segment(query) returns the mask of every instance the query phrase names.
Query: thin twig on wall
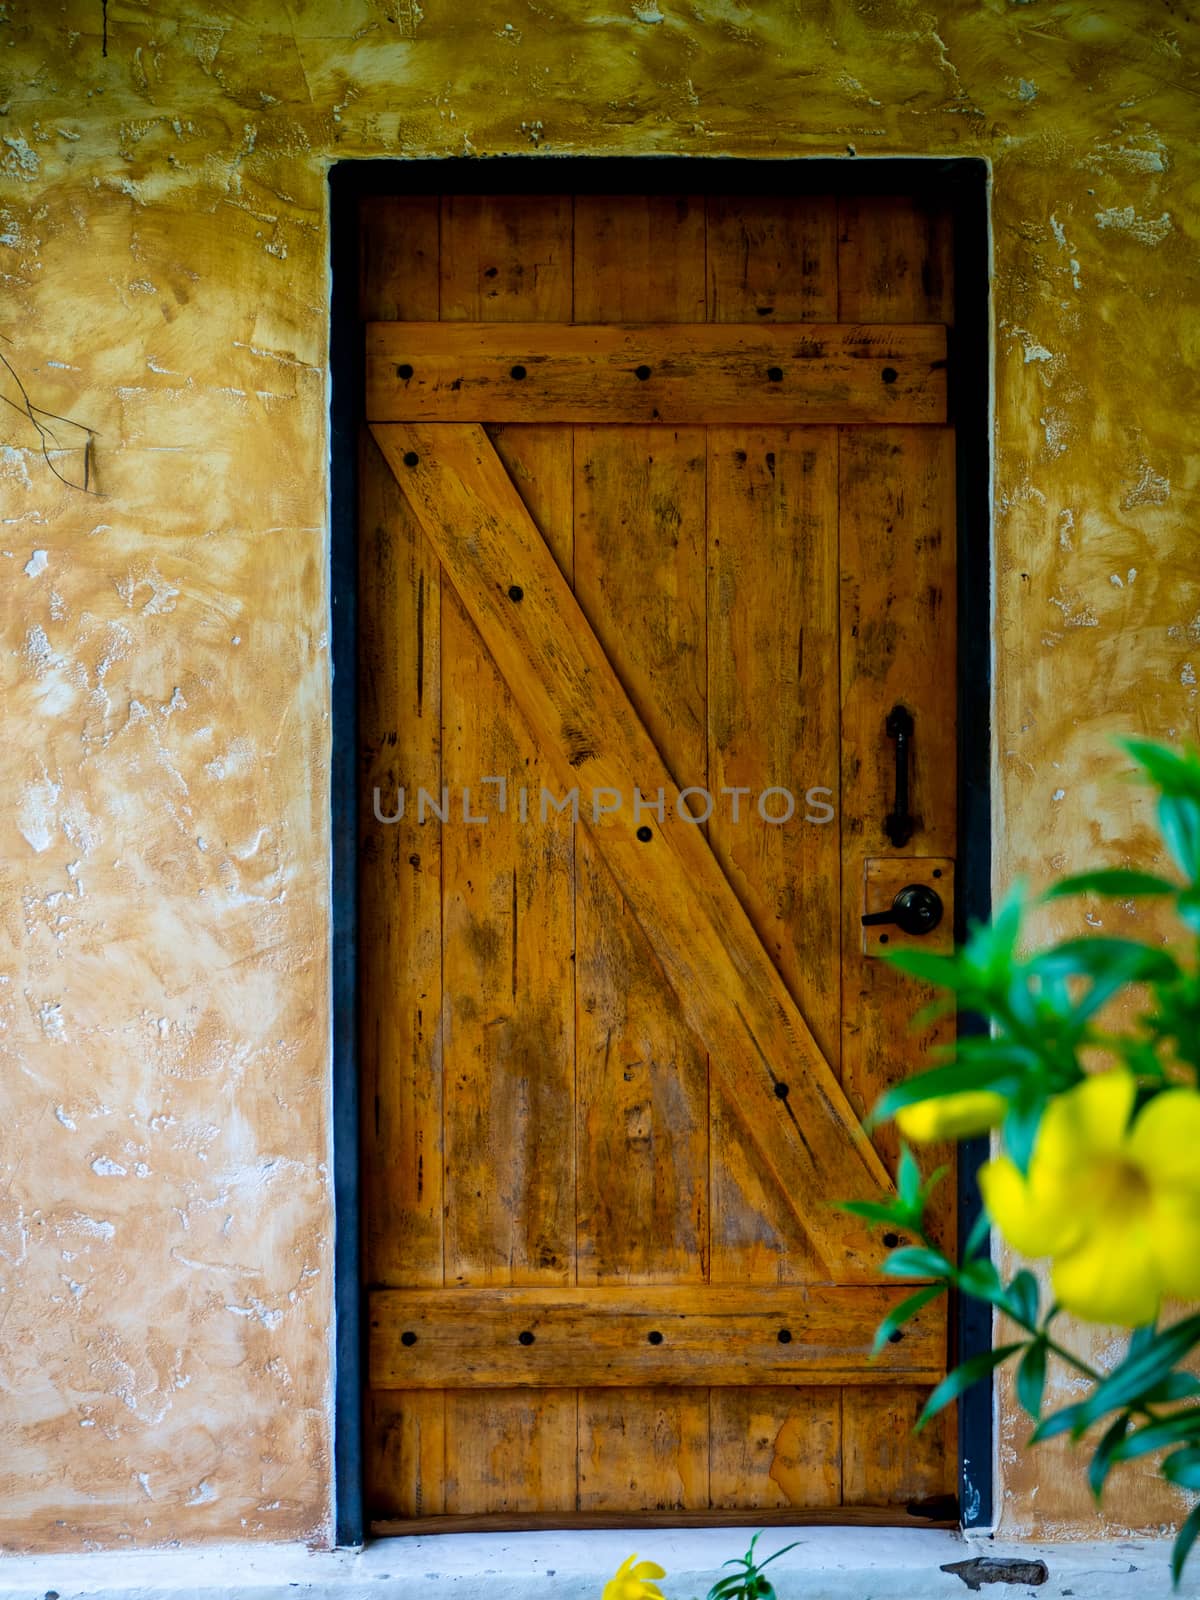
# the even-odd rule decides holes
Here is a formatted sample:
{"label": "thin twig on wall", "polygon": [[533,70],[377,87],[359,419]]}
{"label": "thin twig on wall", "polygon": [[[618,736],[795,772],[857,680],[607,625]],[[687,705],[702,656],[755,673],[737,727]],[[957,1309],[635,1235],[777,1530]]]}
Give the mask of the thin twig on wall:
{"label": "thin twig on wall", "polygon": [[[91,472],[91,460],[95,435],[92,429],[77,421],[51,412],[33,403],[21,378],[8,358],[0,350],[0,362],[11,378],[21,396],[20,403],[8,395],[0,393],[0,399],[11,408],[27,418],[37,433],[43,458],[50,470],[65,486],[87,493],[96,493],[90,486]],[[83,483],[75,482],[59,471],[50,455],[50,443],[58,450],[64,449],[53,427],[54,422],[78,429],[86,435],[83,447]]]}

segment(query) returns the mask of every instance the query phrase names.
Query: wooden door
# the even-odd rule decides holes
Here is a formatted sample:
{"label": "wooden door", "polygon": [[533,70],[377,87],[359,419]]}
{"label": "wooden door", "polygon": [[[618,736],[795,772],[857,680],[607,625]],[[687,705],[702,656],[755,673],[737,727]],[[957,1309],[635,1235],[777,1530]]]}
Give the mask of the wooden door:
{"label": "wooden door", "polygon": [[[860,1116],[931,1040],[907,1030],[921,994],[863,951],[860,919],[875,884],[955,853],[954,455],[946,408],[945,337],[952,292],[948,217],[900,199],[454,196],[364,201],[362,302],[368,383],[361,466],[362,1012],[365,1279],[369,1308],[367,1501],[376,1528],[651,1521],[944,1516],[957,1479],[949,1420],[914,1438],[910,1426],[949,1354],[941,1302],[869,1362],[873,1328],[900,1295],[878,1275],[887,1246],[828,1205],[885,1186],[896,1150],[890,1129],[867,1141]],[[896,761],[885,718],[897,703],[912,711],[911,839],[898,848],[884,835]],[[937,1228],[952,1245],[954,1182],[942,1185]]]}

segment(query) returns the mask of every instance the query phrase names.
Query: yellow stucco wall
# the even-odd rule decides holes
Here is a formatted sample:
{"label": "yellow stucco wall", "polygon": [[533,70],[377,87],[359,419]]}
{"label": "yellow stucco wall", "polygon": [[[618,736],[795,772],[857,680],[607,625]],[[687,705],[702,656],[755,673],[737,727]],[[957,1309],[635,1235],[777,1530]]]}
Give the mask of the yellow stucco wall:
{"label": "yellow stucco wall", "polygon": [[[94,496],[63,489],[39,458],[29,425],[6,407],[0,425],[3,752],[0,792],[0,1537],[7,1546],[61,1548],[221,1536],[328,1536],[330,1256],[328,971],[327,165],[343,158],[447,153],[972,154],[993,161],[997,332],[997,879],[1043,875],[1093,857],[1149,859],[1148,812],[1135,791],[1113,785],[1112,731],[1194,737],[1200,646],[1200,568],[1193,531],[1198,249],[1196,24],[1172,0],[824,0],[746,4],[736,0],[238,0],[109,0],[104,56],[101,0],[11,0],[0,6],[0,347],[38,404],[95,428]],[[1020,1464],[1021,1423],[1006,1405],[1001,1440],[1005,1528],[1093,1532],[1087,1497],[1048,1455]],[[1170,1513],[1148,1481],[1127,1480],[1123,1522],[1149,1526]]]}

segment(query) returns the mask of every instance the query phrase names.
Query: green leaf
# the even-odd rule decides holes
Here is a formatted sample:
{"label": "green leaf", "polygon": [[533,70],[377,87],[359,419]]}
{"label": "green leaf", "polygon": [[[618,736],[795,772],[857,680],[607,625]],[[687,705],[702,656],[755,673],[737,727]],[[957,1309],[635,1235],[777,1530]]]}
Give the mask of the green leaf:
{"label": "green leaf", "polygon": [[1082,1402],[1065,1408],[1042,1419],[1031,1434],[1029,1442],[1033,1444],[1058,1436],[1069,1431],[1075,1432],[1079,1413],[1082,1408]]}
{"label": "green leaf", "polygon": [[897,949],[886,956],[888,963],[911,976],[944,989],[955,991],[971,980],[963,970],[959,958],[955,956],[941,955],[918,949]]}
{"label": "green leaf", "polygon": [[1060,880],[1044,894],[1043,899],[1050,900],[1073,895],[1092,893],[1103,896],[1124,898],[1140,896],[1170,895],[1178,892],[1179,885],[1150,873],[1126,868],[1098,869],[1097,870],[1069,876]]}
{"label": "green leaf", "polygon": [[1150,1322],[1134,1329],[1131,1333],[1126,1353],[1126,1359],[1141,1355],[1152,1343],[1157,1334],[1156,1322]]}
{"label": "green leaf", "polygon": [[1200,1532],[1200,1504],[1194,1507],[1181,1527],[1173,1546],[1171,1559],[1172,1585],[1177,1588],[1188,1556]]}
{"label": "green leaf", "polygon": [[1175,909],[1177,914],[1187,927],[1196,932],[1200,932],[1200,890],[1194,889],[1189,889],[1180,893],[1177,900]]}
{"label": "green leaf", "polygon": [[880,1353],[892,1334],[897,1331],[909,1321],[929,1302],[946,1292],[946,1285],[940,1283],[927,1286],[902,1301],[887,1314],[877,1329],[870,1354],[873,1359]]}
{"label": "green leaf", "polygon": [[1113,1454],[1124,1438],[1130,1425],[1130,1415],[1126,1412],[1117,1417],[1103,1435],[1098,1444],[1088,1468],[1088,1482],[1094,1497],[1099,1501],[1102,1495],[1103,1487],[1112,1463]]}
{"label": "green leaf", "polygon": [[902,1203],[910,1208],[920,1208],[921,1192],[921,1175],[919,1166],[908,1145],[901,1142],[897,1173],[897,1193]]}
{"label": "green leaf", "polygon": [[758,1564],[760,1570],[772,1561],[778,1558],[792,1549],[799,1547],[800,1541],[794,1541],[794,1542],[774,1552],[769,1556],[760,1561]]}
{"label": "green leaf", "polygon": [[1021,1172],[1027,1173],[1046,1100],[1046,1095],[1028,1091],[1011,1105],[1003,1124],[1003,1138],[1006,1149]]}
{"label": "green leaf", "polygon": [[1200,1409],[1192,1409],[1148,1424],[1129,1435],[1112,1454],[1113,1462],[1132,1460],[1156,1450],[1191,1439],[1200,1440]]}
{"label": "green leaf", "polygon": [[1019,1080],[1019,1070],[1012,1061],[1002,1056],[995,1059],[969,1063],[958,1061],[946,1066],[935,1067],[892,1086],[878,1101],[867,1119],[868,1126],[873,1126],[895,1115],[897,1110],[926,1099],[937,1098],[969,1090],[994,1088],[1004,1093],[1003,1084],[1014,1090]]}
{"label": "green leaf", "polygon": [[1191,1374],[1183,1372],[1173,1372],[1160,1383],[1144,1393],[1143,1399],[1150,1404],[1171,1402],[1193,1398],[1200,1394],[1200,1380]]}
{"label": "green leaf", "polygon": [[1039,1306],[1039,1291],[1036,1278],[1025,1268],[1017,1273],[1008,1286],[1007,1293],[1007,1300],[1018,1321],[1031,1328],[1037,1327]]}
{"label": "green leaf", "polygon": [[1039,1418],[1046,1376],[1046,1341],[1039,1337],[1029,1345],[1017,1368],[1016,1377],[1016,1391],[1018,1400],[1022,1407],[1036,1422]]}
{"label": "green leaf", "polygon": [[1175,1452],[1166,1458],[1161,1467],[1162,1475],[1171,1482],[1190,1490],[1200,1490],[1200,1447],[1190,1446]]}
{"label": "green leaf", "polygon": [[1200,801],[1195,798],[1164,794],[1158,802],[1158,822],[1165,843],[1178,868],[1193,882],[1200,877]]}
{"label": "green leaf", "polygon": [[1090,977],[1095,981],[1147,982],[1171,980],[1179,975],[1179,965],[1166,950],[1135,941],[1106,936],[1087,936],[1063,941],[1035,955],[1028,964],[1030,971],[1042,975]]}
{"label": "green leaf", "polygon": [[991,1227],[991,1219],[986,1211],[981,1210],[970,1230],[963,1251],[963,1257],[964,1261],[970,1260],[981,1250],[988,1238]]}
{"label": "green leaf", "polygon": [[1001,1305],[1006,1297],[997,1268],[988,1257],[979,1257],[967,1262],[959,1272],[958,1285],[965,1292],[977,1298],[986,1300],[996,1305]]}
{"label": "green leaf", "polygon": [[1167,794],[1189,796],[1200,799],[1200,757],[1194,749],[1185,746],[1181,754],[1166,746],[1148,740],[1124,739],[1119,742],[1149,776],[1154,785]]}
{"label": "green leaf", "polygon": [[744,1594],[744,1577],[734,1576],[719,1581],[712,1586],[708,1592],[707,1600],[735,1600]]}
{"label": "green leaf", "polygon": [[1142,1402],[1153,1388],[1167,1379],[1173,1368],[1200,1340],[1200,1315],[1194,1315],[1157,1333],[1134,1354],[1128,1356],[1076,1409],[1078,1415],[1072,1431],[1078,1436],[1102,1416],[1113,1410]]}
{"label": "green leaf", "polygon": [[932,1194],[949,1173],[950,1169],[949,1164],[943,1164],[934,1170],[921,1186],[918,1198],[922,1213],[925,1205]]}
{"label": "green leaf", "polygon": [[914,1431],[919,1432],[931,1418],[955,1400],[968,1388],[988,1377],[994,1369],[1010,1356],[1024,1347],[1022,1343],[1012,1343],[974,1356],[956,1368],[935,1388],[918,1419]]}
{"label": "green leaf", "polygon": [[892,1251],[881,1268],[888,1276],[918,1278],[954,1278],[954,1268],[947,1258],[936,1250],[918,1246],[909,1246]]}
{"label": "green leaf", "polygon": [[908,1212],[895,1203],[863,1201],[838,1201],[831,1203],[835,1209],[860,1217],[872,1223],[911,1226],[911,1220]]}

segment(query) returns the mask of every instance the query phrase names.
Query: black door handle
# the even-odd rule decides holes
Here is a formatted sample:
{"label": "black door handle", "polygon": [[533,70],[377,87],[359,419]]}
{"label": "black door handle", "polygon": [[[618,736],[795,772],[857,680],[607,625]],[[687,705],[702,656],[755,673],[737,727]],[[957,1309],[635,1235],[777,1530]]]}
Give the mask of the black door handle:
{"label": "black door handle", "polygon": [[909,748],[914,729],[913,715],[902,705],[896,704],[888,715],[885,724],[887,736],[895,741],[895,789],[893,809],[884,820],[884,832],[892,845],[898,849],[907,844],[913,835],[915,824],[909,812]]}
{"label": "black door handle", "polygon": [[923,884],[912,884],[899,889],[889,910],[862,915],[861,921],[863,926],[895,925],[904,933],[914,936],[928,934],[940,924],[943,914],[943,903],[936,891]]}

